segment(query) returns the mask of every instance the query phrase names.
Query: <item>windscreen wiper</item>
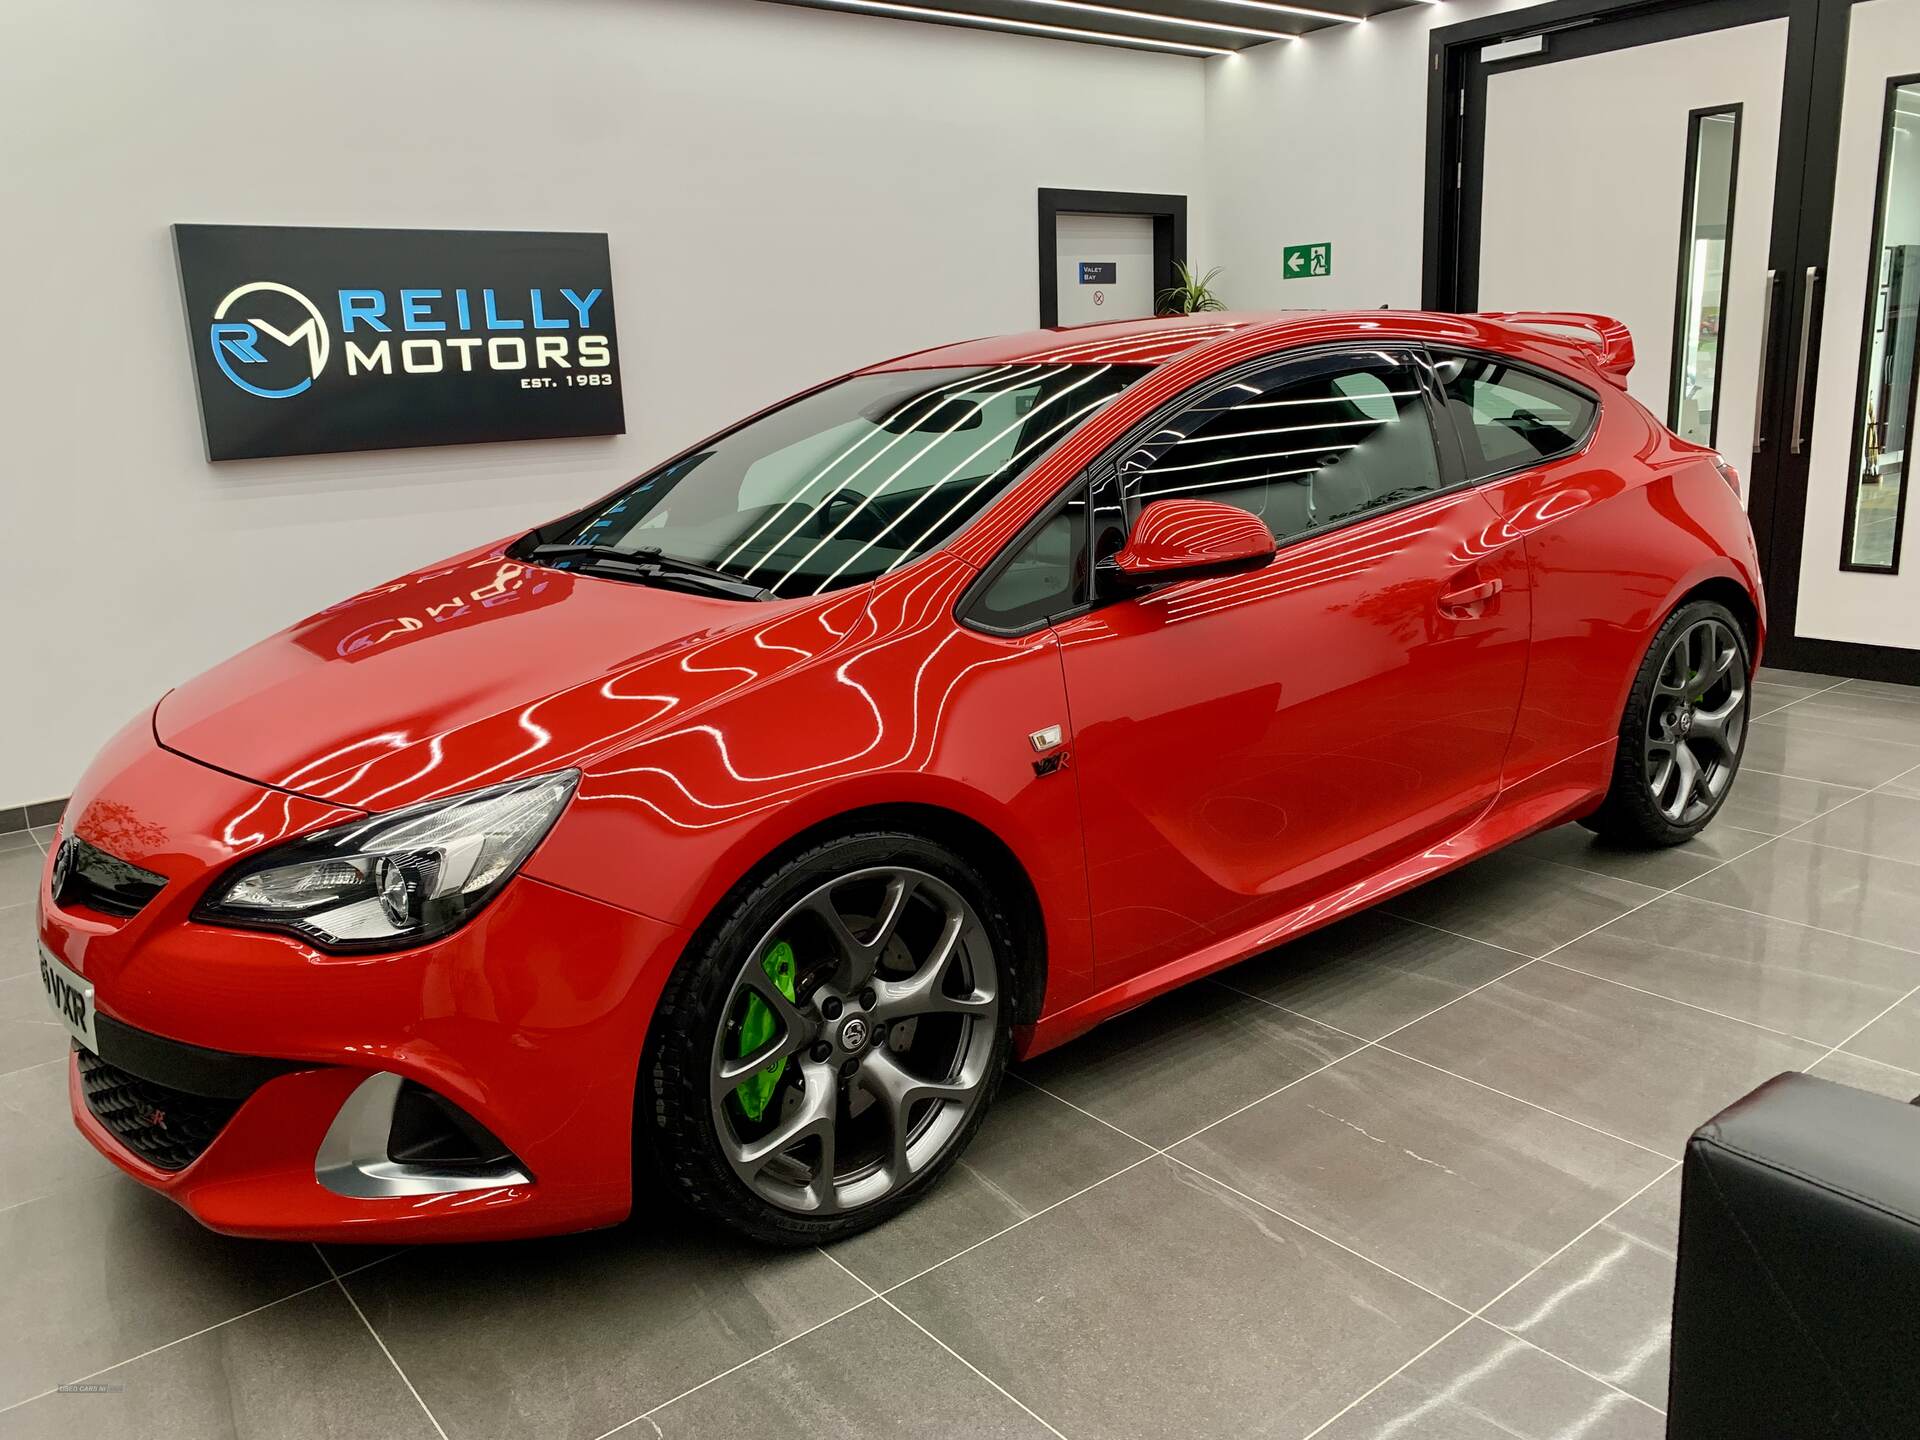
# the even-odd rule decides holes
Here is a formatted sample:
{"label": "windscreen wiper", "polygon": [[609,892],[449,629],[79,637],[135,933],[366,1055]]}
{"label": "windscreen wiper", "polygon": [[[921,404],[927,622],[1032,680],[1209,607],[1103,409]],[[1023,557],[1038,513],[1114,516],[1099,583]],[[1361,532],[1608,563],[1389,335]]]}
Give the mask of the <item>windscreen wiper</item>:
{"label": "windscreen wiper", "polygon": [[539,561],[570,560],[580,562],[583,573],[597,573],[615,578],[664,579],[713,593],[755,600],[773,599],[773,592],[712,567],[666,555],[656,547],[625,548],[599,544],[540,543],[519,552],[517,557]]}

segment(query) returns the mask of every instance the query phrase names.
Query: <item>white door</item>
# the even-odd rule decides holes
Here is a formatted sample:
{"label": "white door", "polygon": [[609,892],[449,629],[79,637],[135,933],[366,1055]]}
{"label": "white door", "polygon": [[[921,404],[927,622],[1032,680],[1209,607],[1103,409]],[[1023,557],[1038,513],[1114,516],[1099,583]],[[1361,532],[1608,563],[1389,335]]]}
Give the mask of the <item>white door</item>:
{"label": "white door", "polygon": [[1628,389],[1657,415],[1727,456],[1744,474],[1753,447],[1777,155],[1787,59],[1788,21],[1784,18],[1556,60],[1549,34],[1544,61],[1487,73],[1478,309],[1583,311],[1611,315],[1630,326],[1638,359]]}
{"label": "white door", "polygon": [[1920,5],[1911,0],[1865,0],[1852,8],[1840,123],[1828,265],[1812,296],[1820,310],[1813,412],[1799,436],[1807,461],[1807,488],[1795,634],[1805,638],[1920,649],[1920,555],[1915,552],[1909,474],[1920,440],[1913,432],[1920,329]]}
{"label": "white door", "polygon": [[1056,218],[1058,323],[1064,325],[1143,318],[1154,314],[1154,223],[1151,216],[1062,212]]}

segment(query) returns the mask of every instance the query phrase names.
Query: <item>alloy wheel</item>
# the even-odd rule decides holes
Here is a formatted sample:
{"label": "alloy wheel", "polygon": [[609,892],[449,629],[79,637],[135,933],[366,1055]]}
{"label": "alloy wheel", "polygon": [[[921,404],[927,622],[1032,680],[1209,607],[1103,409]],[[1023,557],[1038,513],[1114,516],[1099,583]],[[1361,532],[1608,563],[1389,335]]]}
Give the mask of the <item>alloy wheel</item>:
{"label": "alloy wheel", "polygon": [[875,866],[835,878],[803,895],[772,925],[744,960],[725,1003],[710,1062],[711,1115],[720,1149],[738,1177],[763,1199],[785,1210],[817,1217],[862,1208],[894,1194],[934,1162],[981,1103],[991,1071],[1001,1003],[997,963],[986,929],[968,901],[953,887],[922,869]]}
{"label": "alloy wheel", "polygon": [[1696,823],[1712,810],[1731,782],[1739,762],[1746,723],[1747,678],[1740,641],[1724,621],[1706,617],[1677,634],[1659,665],[1647,714],[1645,776],[1654,805],[1669,822],[1682,827]]}

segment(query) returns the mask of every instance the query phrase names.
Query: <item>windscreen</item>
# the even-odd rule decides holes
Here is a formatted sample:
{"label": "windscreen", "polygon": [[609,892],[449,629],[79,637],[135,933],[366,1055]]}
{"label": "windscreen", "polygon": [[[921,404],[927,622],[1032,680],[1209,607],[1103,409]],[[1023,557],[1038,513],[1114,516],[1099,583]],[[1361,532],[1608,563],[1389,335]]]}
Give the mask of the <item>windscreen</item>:
{"label": "windscreen", "polygon": [[647,552],[716,569],[783,597],[819,593],[869,581],[941,544],[981,511],[1068,432],[1145,371],[1128,365],[1022,365],[880,372],[848,378],[762,416],[639,480],[610,500],[537,533],[542,541]]}

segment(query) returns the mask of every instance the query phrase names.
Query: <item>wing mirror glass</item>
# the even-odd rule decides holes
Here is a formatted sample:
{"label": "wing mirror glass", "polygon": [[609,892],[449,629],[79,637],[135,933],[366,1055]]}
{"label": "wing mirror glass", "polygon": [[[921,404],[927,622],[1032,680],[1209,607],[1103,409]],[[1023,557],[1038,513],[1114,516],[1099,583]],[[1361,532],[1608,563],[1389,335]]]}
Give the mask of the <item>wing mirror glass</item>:
{"label": "wing mirror glass", "polygon": [[1214,501],[1174,498],[1151,501],[1140,513],[1123,548],[1112,558],[1112,570],[1135,585],[1260,568],[1276,553],[1273,537],[1263,522],[1242,509]]}

